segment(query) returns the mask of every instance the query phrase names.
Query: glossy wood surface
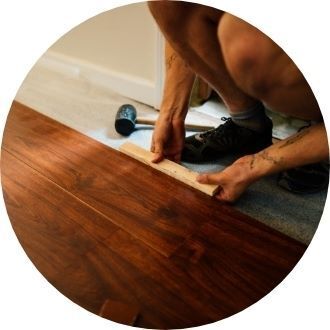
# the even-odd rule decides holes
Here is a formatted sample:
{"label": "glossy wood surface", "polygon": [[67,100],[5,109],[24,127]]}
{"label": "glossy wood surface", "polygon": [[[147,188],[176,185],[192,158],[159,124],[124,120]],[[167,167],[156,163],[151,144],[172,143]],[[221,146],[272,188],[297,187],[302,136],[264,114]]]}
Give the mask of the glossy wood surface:
{"label": "glossy wood surface", "polygon": [[256,302],[283,280],[304,253],[306,246],[240,213],[230,206],[222,205],[212,198],[44,116],[18,103],[14,103],[6,125],[1,158],[2,183],[8,212],[14,229],[25,251],[42,274],[60,291],[72,300],[88,310],[120,322],[148,328],[178,328],[195,326],[219,320],[238,312]]}

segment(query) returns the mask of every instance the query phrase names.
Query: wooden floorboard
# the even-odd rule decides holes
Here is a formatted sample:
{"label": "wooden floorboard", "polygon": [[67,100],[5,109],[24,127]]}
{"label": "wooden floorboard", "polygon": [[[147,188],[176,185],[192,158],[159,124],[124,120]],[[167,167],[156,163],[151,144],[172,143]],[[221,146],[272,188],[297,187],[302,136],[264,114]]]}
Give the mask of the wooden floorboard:
{"label": "wooden floorboard", "polygon": [[94,313],[98,313],[104,301],[108,299],[136,307],[139,311],[138,325],[151,328],[155,327],[168,328],[194,326],[216,320],[230,315],[237,310],[228,307],[221,301],[222,297],[210,299],[210,295],[202,290],[189,278],[184,270],[174,264],[171,260],[156,252],[126,232],[113,225],[85,205],[80,205],[78,200],[4,150],[2,160],[6,165],[3,169],[3,185],[8,212],[14,229],[27,254],[44,276],[61,292],[75,302]]}
{"label": "wooden floorboard", "polygon": [[215,200],[144,165],[19,104],[14,103],[5,130],[1,162],[4,193],[9,215],[15,231],[23,247],[36,266],[53,285],[66,296],[86,309],[99,314],[106,301],[114,308],[107,313],[116,319],[114,312],[119,311],[118,320],[134,320],[137,326],[153,328],[175,328],[195,326],[222,319],[240,311],[258,300],[274,288],[291,270],[305,251],[306,246],[261,224],[228,206],[222,205]]}
{"label": "wooden floorboard", "polygon": [[[196,209],[193,216],[190,210],[182,203],[183,199],[188,204],[203,204],[201,197],[202,193],[192,188],[187,189],[185,185],[147,166],[143,166],[138,162],[89,138],[32,111],[28,111],[23,107],[16,104],[9,115],[2,147],[52,180],[108,216],[115,223],[165,255],[169,255],[189,236],[198,228],[202,221],[205,210]],[[151,223],[150,218],[154,219]]]}
{"label": "wooden floorboard", "polygon": [[111,236],[118,228],[110,222],[69,194],[5,151],[2,151],[2,183],[7,210],[17,237],[31,260],[49,281],[54,285],[65,273],[66,269],[71,269],[72,265],[76,265],[83,256],[100,241],[104,240]]}
{"label": "wooden floorboard", "polygon": [[211,222],[204,225],[197,234],[188,239],[172,258],[173,262],[186,271],[188,277],[215,299],[223,297],[223,303],[232,308],[244,308],[268,293],[273,288],[280,283],[286,275],[288,270],[302,255],[304,249],[298,249],[290,243],[273,239],[272,235],[263,234],[244,229],[244,225],[236,227],[224,222],[215,224]]}

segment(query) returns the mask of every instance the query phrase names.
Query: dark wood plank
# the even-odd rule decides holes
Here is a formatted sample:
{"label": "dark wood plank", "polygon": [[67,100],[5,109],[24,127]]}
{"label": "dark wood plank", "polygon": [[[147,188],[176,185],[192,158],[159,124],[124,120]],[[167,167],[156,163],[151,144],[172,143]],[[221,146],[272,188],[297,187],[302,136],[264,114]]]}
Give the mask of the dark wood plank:
{"label": "dark wood plank", "polygon": [[43,177],[8,153],[3,150],[2,155],[2,185],[7,209],[12,225],[19,240],[30,259],[40,269],[47,279],[51,282],[68,267],[75,263],[77,255],[81,256],[95,245],[94,241],[90,239],[90,235],[97,241],[103,241],[110,237],[119,228],[105,219],[99,214],[73,196]]}
{"label": "dark wood plank", "polygon": [[238,213],[224,206],[213,199],[165,175],[87,137],[18,103],[14,103],[9,115],[3,139],[3,148],[22,160],[105,215],[114,223],[166,256],[170,256],[176,249],[204,223],[211,219],[222,221],[223,217],[239,218],[253,226],[258,226],[279,236],[283,237],[276,232],[248,217]]}
{"label": "dark wood plank", "polygon": [[[303,246],[287,241],[275,239],[270,233],[265,233],[244,223],[238,225],[227,222],[215,223],[206,223],[200,232],[186,241],[170,259],[159,254],[124,231],[116,228],[111,223],[62,189],[7,153],[3,151],[3,184],[7,208],[16,233],[28,255],[37,267],[54,286],[73,301],[97,314],[105,300],[110,299],[126,306],[138,306],[139,314],[137,325],[154,328],[171,328],[195,326],[222,319],[242,310],[261,298],[276,286],[286,275],[299,259],[304,250]],[[113,315],[115,321],[120,319]],[[131,319],[128,314],[127,323]]]}
{"label": "dark wood plank", "polygon": [[[29,257],[43,275],[61,292],[75,302],[94,313],[98,313],[105,300],[109,299],[122,305],[131,306],[138,306],[141,311],[140,324],[155,327],[159,325],[166,327],[177,324],[184,325],[209,320],[192,305],[190,294],[186,294],[186,298],[182,299],[179,293],[167,283],[160,281],[170,276],[173,280],[174,275],[169,259],[142,245],[140,240],[134,239],[127,233],[123,231],[112,240],[111,238],[118,230],[114,225],[46,178],[5,151],[2,154],[2,180],[5,199],[9,216],[16,234]],[[156,265],[165,264],[167,270],[171,270],[171,274],[161,274],[161,279],[150,275],[148,268],[142,269],[146,264],[132,263],[123,255],[124,246],[130,246],[134,254],[143,255],[159,272],[165,268]],[[189,318],[191,313],[197,316]],[[126,320],[130,322],[129,316]],[[124,322],[124,318],[119,319]],[[119,320],[116,316],[115,321]]]}
{"label": "dark wood plank", "polygon": [[[19,211],[18,216],[25,212],[28,216],[41,202],[48,203],[53,207],[55,215],[57,211],[57,218],[49,219],[50,215],[45,214],[45,220],[49,221],[49,226],[44,229],[48,230],[52,233],[57,227],[58,217],[63,218],[69,218],[77,224],[77,228],[81,228],[93,234],[98,240],[103,241],[107,239],[114,232],[119,228],[98,212],[59,186],[52,182],[48,185],[48,180],[30,167],[17,159],[8,152],[2,151],[2,180],[6,202],[6,206],[12,206],[12,209]],[[25,229],[38,230],[43,230],[39,226],[39,222],[36,220],[34,228],[32,223]],[[23,202],[18,204],[18,200],[29,198],[31,206],[28,210]],[[20,192],[17,196],[17,200],[13,199],[13,187],[20,187]],[[10,220],[18,224],[16,214]],[[7,183],[11,182],[10,188],[6,189]],[[8,190],[12,194],[6,194]]]}
{"label": "dark wood plank", "polygon": [[236,211],[230,206],[221,205],[211,198],[161,174],[29,109],[16,104],[11,112],[5,133],[2,156],[2,180],[7,208],[15,231],[23,247],[36,266],[59,291],[81,306],[97,314],[106,300],[114,301],[121,307],[113,310],[123,322],[130,322],[134,310],[139,315],[134,325],[150,328],[177,328],[197,326],[222,319],[240,311],[261,298],[270,291],[290,272],[305,250],[305,246]]}
{"label": "dark wood plank", "polygon": [[[139,309],[139,316],[136,325],[153,328],[171,328],[196,326],[214,321],[230,315],[234,311],[225,304],[217,306],[208,293],[201,289],[178,267],[168,258],[163,256],[122,230],[113,225],[109,221],[46,178],[5,151],[2,154],[2,181],[7,209],[15,231],[27,254],[42,274],[62,293],[81,306],[97,314],[106,299],[116,302],[122,306],[137,306],[135,310]],[[113,314],[114,320],[131,323],[131,308],[126,318]]]}
{"label": "dark wood plank", "polygon": [[[107,242],[107,248],[100,244],[86,255],[86,262],[80,266],[85,267],[84,271],[80,271],[79,281],[84,285],[90,286],[91,278],[95,281],[102,283],[105,291],[113,300],[119,300],[126,304],[139,307],[139,316],[135,325],[148,328],[183,328],[201,325],[220,319],[227,313],[226,306],[216,308],[213,301],[209,300],[209,295],[204,293],[192,283],[187,283],[187,279],[184,275],[175,265],[170,263],[169,259],[155,252],[146,246],[142,246],[140,242],[124,231],[120,231],[113,240]],[[73,268],[70,277],[78,278],[77,270]],[[121,251],[129,249],[134,252],[127,255]],[[89,290],[84,293],[90,294]],[[80,275],[84,273],[84,278]]]}
{"label": "dark wood plank", "polygon": [[196,208],[195,215],[181,202],[185,200],[189,203],[202,203],[199,199],[202,193],[186,186],[167,176],[137,162],[124,155],[64,126],[21,105],[15,103],[9,115],[3,139],[3,148],[22,160],[55,182],[105,214],[113,222],[165,255],[170,255],[184,239],[192,234],[203,221],[203,213]]}
{"label": "dark wood plank", "polygon": [[125,324],[133,326],[137,320],[139,313],[139,311],[137,307],[129,304],[127,304],[109,299],[107,299],[102,306],[99,315],[102,317],[107,319],[121,324]]}
{"label": "dark wood plank", "polygon": [[215,299],[223,298],[225,305],[242,310],[255,302],[268,293],[281,282],[300,259],[305,251],[305,245],[293,244],[289,241],[275,239],[271,233],[262,232],[257,228],[253,228],[242,223],[238,225],[224,221],[215,223],[211,222],[202,226],[200,231],[186,241],[171,258],[175,264],[186,271],[191,281],[196,282]]}

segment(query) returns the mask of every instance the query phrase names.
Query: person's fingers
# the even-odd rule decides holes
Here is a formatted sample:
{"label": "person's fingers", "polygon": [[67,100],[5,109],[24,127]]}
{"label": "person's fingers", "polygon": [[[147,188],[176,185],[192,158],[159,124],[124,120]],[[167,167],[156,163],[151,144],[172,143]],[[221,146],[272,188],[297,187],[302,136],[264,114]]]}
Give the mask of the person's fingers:
{"label": "person's fingers", "polygon": [[154,144],[152,147],[152,151],[154,154],[154,155],[151,161],[154,163],[157,163],[163,160],[164,159],[164,155],[163,146],[160,144]]}
{"label": "person's fingers", "polygon": [[157,152],[153,154],[155,155],[154,156],[151,161],[154,163],[159,163],[161,161],[165,158],[162,152]]}
{"label": "person's fingers", "polygon": [[164,150],[163,154],[164,158],[165,158],[171,161],[176,162],[177,157],[176,154],[170,153],[168,153],[168,152]]}
{"label": "person's fingers", "polygon": [[217,173],[204,173],[206,174],[201,174],[197,176],[197,180],[199,183],[206,184],[220,184],[221,178],[221,174]]}
{"label": "person's fingers", "polygon": [[230,199],[228,199],[228,195],[227,197],[224,191],[225,190],[221,190],[216,196],[215,194],[215,198],[221,202],[224,203],[228,204],[232,204],[234,201]]}

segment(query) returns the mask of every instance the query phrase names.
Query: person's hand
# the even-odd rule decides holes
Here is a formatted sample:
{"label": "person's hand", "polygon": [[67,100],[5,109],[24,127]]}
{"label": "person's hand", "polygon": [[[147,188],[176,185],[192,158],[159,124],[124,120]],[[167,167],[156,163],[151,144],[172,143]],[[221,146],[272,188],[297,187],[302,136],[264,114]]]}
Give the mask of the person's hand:
{"label": "person's hand", "polygon": [[245,191],[248,187],[250,185],[258,179],[258,177],[254,171],[253,166],[254,159],[255,155],[249,155],[241,158],[236,161],[231,165],[222,171],[221,172],[213,173],[201,174],[197,177],[197,181],[204,184],[216,184],[220,186],[219,191],[215,197],[219,200],[223,202],[232,203],[238,199]]}
{"label": "person's hand", "polygon": [[185,135],[185,131],[184,122],[182,119],[170,119],[165,118],[160,115],[156,123],[152,139],[151,147],[151,151],[155,154],[152,162],[157,163],[166,158],[175,162],[179,163],[181,159],[181,153],[184,146]]}

